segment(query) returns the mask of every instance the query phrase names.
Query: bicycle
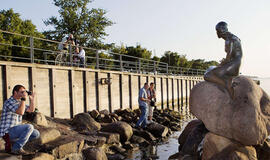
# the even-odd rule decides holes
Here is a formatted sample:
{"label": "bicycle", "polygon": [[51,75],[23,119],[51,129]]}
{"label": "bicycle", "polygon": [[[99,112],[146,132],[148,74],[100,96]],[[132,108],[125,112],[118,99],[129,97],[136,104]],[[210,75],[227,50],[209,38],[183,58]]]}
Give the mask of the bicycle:
{"label": "bicycle", "polygon": [[67,63],[67,53],[63,52],[59,54],[58,54],[55,59],[55,65],[67,65],[68,61]]}

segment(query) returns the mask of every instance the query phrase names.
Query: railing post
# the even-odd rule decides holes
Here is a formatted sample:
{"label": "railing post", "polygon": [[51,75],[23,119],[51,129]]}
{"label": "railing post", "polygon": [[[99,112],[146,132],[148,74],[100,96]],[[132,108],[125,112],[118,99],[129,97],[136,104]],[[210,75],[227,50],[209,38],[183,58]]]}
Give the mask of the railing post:
{"label": "railing post", "polygon": [[99,51],[97,49],[96,54],[96,69],[99,69]]}
{"label": "railing post", "polygon": [[156,62],[154,60],[154,75],[156,75]]}
{"label": "railing post", "polygon": [[166,73],[168,76],[168,64],[166,64]]}
{"label": "railing post", "polygon": [[70,66],[73,66],[73,61],[72,52],[72,48],[71,44],[69,44],[69,48],[70,62]]}
{"label": "railing post", "polygon": [[141,73],[141,60],[139,58],[139,72],[137,73]]}
{"label": "railing post", "polygon": [[121,54],[119,58],[120,60],[120,70],[123,71],[123,65],[122,56]]}
{"label": "railing post", "polygon": [[85,56],[84,60],[83,64],[84,62],[83,67],[84,68],[88,67],[86,65],[87,60],[87,56]]}
{"label": "railing post", "polygon": [[34,63],[34,40],[32,36],[30,38],[30,55],[31,63]]}
{"label": "railing post", "polygon": [[48,64],[47,57],[47,52],[44,52],[45,65],[46,64]]}

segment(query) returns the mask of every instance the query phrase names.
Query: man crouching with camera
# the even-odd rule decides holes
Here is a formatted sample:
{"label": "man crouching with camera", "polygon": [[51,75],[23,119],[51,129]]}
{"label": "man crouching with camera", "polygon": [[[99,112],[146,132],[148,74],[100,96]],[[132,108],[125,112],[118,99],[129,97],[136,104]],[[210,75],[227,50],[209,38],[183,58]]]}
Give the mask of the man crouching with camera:
{"label": "man crouching with camera", "polygon": [[[34,102],[35,94],[28,91],[26,91],[25,87],[21,85],[17,85],[13,88],[12,95],[12,96],[4,102],[1,118],[0,131],[0,136],[4,139],[6,143],[5,145],[5,149],[7,152],[11,152],[13,154],[20,154],[24,155],[29,153],[23,150],[23,147],[28,141],[39,138],[40,134],[38,130],[34,129],[33,125],[29,124],[22,124],[22,116],[25,112],[33,112],[35,109]],[[25,104],[27,102],[25,102],[27,97],[29,97],[30,102],[29,106]]]}

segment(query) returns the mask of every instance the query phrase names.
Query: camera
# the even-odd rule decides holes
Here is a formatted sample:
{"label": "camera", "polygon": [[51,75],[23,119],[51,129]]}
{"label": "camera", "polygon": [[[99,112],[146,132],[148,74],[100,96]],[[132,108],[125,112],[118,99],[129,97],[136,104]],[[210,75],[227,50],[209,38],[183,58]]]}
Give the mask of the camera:
{"label": "camera", "polygon": [[26,91],[28,95],[32,95],[32,92],[30,91]]}

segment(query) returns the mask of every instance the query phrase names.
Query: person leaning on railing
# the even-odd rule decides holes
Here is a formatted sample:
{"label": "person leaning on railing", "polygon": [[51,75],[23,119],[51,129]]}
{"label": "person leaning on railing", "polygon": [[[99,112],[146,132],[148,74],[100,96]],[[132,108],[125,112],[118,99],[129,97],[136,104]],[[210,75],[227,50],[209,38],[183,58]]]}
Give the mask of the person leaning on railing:
{"label": "person leaning on railing", "polygon": [[[34,129],[33,125],[31,124],[22,124],[22,116],[25,112],[32,112],[35,110],[34,101],[35,97],[35,93],[28,92],[26,91],[24,86],[20,85],[16,85],[13,89],[12,94],[12,96],[4,102],[2,114],[1,113],[0,135],[5,141],[5,150],[14,154],[28,154],[27,152],[23,150],[23,147],[28,141],[39,138],[40,134],[38,130]],[[25,102],[28,95],[30,101],[30,105],[28,106]]]}
{"label": "person leaning on railing", "polygon": [[63,37],[61,43],[59,43],[58,48],[60,51],[65,52],[67,53],[69,49],[69,45],[73,45],[74,46],[75,45],[74,38],[72,34],[68,34],[70,35],[67,37]]}

